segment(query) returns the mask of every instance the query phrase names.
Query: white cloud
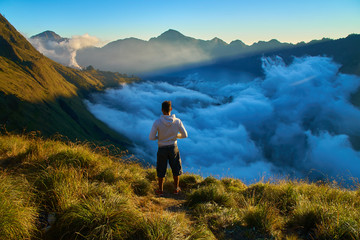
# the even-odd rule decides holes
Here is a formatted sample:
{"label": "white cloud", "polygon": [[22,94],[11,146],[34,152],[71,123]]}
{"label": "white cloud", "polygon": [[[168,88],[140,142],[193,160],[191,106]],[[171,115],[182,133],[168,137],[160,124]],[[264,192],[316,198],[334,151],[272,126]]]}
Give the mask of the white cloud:
{"label": "white cloud", "polygon": [[84,48],[93,46],[97,46],[100,42],[98,38],[85,33],[84,35],[79,35],[73,36],[69,39],[60,42],[49,40],[36,38],[32,38],[28,39],[33,46],[40,52],[51,59],[60,63],[64,65],[73,67],[78,68],[82,68],[78,64],[76,60],[76,55],[78,50]]}
{"label": "white cloud", "polygon": [[161,103],[165,100],[173,101],[174,113],[182,120],[189,133],[189,138],[178,140],[185,170],[198,171],[206,175],[233,176],[248,180],[263,176],[264,171],[267,175],[278,175],[287,174],[299,177],[306,176],[311,169],[324,169],[329,176],[335,176],[339,172],[349,172],[356,177],[360,177],[359,152],[352,149],[348,139],[350,134],[359,136],[360,111],[349,103],[350,94],[358,89],[360,82],[358,77],[338,73],[339,66],[330,59],[322,57],[308,57],[304,58],[295,58],[292,64],[286,66],[280,58],[273,60],[265,58],[263,66],[266,77],[247,81],[209,81],[198,75],[192,75],[177,85],[161,82],[145,82],[125,85],[118,89],[111,89],[102,94],[94,94],[91,100],[86,102],[90,110],[97,117],[119,132],[133,140],[137,147],[137,156],[155,163],[157,144],[148,140],[148,135],[154,120],[160,116]]}

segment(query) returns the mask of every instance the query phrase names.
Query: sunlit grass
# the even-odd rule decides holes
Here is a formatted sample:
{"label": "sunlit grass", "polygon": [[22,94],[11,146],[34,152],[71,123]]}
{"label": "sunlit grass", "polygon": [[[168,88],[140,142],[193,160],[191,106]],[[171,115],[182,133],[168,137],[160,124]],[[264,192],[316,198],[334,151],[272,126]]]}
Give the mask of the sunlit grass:
{"label": "sunlit grass", "polygon": [[139,219],[141,219],[140,215],[124,196],[117,194],[112,194],[106,197],[96,196],[84,199],[68,208],[64,212],[60,213],[56,222],[49,233],[54,239],[59,235],[63,239],[74,239],[78,238],[93,239],[131,239],[130,237],[139,227]]}
{"label": "sunlit grass", "polygon": [[30,186],[26,180],[20,177],[15,177],[10,175],[5,172],[0,172],[0,239],[28,239],[35,234],[36,228],[37,209],[32,200],[33,196]]}
{"label": "sunlit grass", "polygon": [[[186,173],[180,177],[180,185],[183,191],[180,195],[172,198],[173,182],[171,170],[167,171],[164,189],[169,195],[165,198],[156,198],[153,192],[157,187],[156,168],[144,168],[139,164],[123,160],[121,155],[110,155],[106,149],[98,149],[86,143],[76,143],[47,140],[29,135],[2,135],[0,142],[0,239],[132,239],[295,239],[360,239],[360,190],[345,189],[334,183],[311,183],[300,181],[283,180],[268,182],[258,182],[248,186],[238,179],[228,178],[219,179],[212,177],[203,178],[199,175]],[[171,202],[182,206],[179,211],[171,212],[166,209]],[[46,222],[47,215],[54,216],[54,222]]]}

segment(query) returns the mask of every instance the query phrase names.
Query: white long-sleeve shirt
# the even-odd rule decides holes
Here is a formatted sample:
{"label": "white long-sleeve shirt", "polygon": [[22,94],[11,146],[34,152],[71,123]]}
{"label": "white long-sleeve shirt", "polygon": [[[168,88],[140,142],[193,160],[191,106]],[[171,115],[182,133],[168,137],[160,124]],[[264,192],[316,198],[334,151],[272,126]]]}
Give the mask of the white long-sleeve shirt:
{"label": "white long-sleeve shirt", "polygon": [[158,140],[158,145],[159,147],[177,144],[177,139],[180,138],[184,138],[188,137],[187,131],[186,130],[181,120],[175,117],[175,114],[171,115],[161,115],[161,117],[154,122],[150,132],[149,139],[152,140]]}

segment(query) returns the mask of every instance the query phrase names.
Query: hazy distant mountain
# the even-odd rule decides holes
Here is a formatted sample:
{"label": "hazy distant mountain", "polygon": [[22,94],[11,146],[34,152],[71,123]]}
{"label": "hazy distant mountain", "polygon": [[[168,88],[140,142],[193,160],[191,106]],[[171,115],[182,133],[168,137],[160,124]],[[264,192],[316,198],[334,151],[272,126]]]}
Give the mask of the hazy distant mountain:
{"label": "hazy distant mountain", "polygon": [[262,52],[275,49],[280,49],[293,46],[292,44],[282,43],[276,40],[272,40],[268,42],[262,41],[249,46],[238,40],[234,41],[229,44],[218,38],[214,38],[211,40],[202,40],[186,36],[175,30],[170,29],[159,36],[152,38],[148,41],[132,38],[114,41],[101,48],[88,48],[79,50],[76,58],[79,64],[83,66],[92,65],[97,68],[107,70],[141,74],[171,69],[181,66],[208,62],[212,62],[217,59],[234,56],[241,54],[248,54]]}
{"label": "hazy distant mountain", "polygon": [[68,40],[68,38],[64,38],[52,31],[49,31],[49,30],[33,36],[32,35],[31,39],[35,39],[48,40],[52,41],[61,42],[67,40]]}
{"label": "hazy distant mountain", "polygon": [[[214,38],[211,40],[206,40],[196,39],[185,35],[175,30],[171,29],[156,37],[152,38],[148,41],[132,38],[122,39],[111,42],[100,48],[94,47],[84,48],[77,51],[76,60],[80,66],[86,66],[91,65],[98,69],[110,71],[124,72],[132,74],[156,75],[168,72],[172,72],[178,69],[190,69],[195,67],[204,66],[204,68],[222,68],[233,71],[239,71],[257,75],[261,74],[261,56],[269,56],[277,54],[284,55],[287,59],[292,56],[315,55],[324,55],[331,56],[343,66],[342,70],[352,73],[360,74],[360,67],[356,66],[359,58],[358,50],[360,45],[357,39],[357,35],[350,36],[344,40],[339,39],[335,40],[324,38],[320,40],[314,40],[308,43],[302,42],[296,44],[282,43],[275,39],[268,41],[259,41],[251,45],[247,45],[240,40],[234,40],[229,44],[218,38]],[[63,38],[50,30],[32,37],[39,39],[54,39],[59,42]],[[44,47],[49,50],[54,44],[48,45],[44,44],[38,48]],[[55,52],[61,54],[61,50],[55,49]],[[56,60],[56,56],[51,57]]]}
{"label": "hazy distant mountain", "polygon": [[160,36],[156,37],[150,39],[149,42],[165,42],[180,43],[184,44],[189,43],[196,43],[197,41],[196,39],[189,37],[188,37],[177,31],[172,29],[169,29],[169,30],[161,34]]}
{"label": "hazy distant mountain", "polygon": [[[356,74],[360,76],[360,34],[352,34],[347,37],[335,40],[328,39],[316,40],[307,43],[300,43],[290,46],[274,40],[267,42],[259,42],[250,46],[244,45],[240,42],[233,42],[227,46],[230,47],[234,44],[239,45],[237,49],[242,46],[244,49],[242,53],[231,57],[215,59],[212,62],[194,66],[185,66],[179,69],[153,76],[153,79],[166,77],[170,77],[176,79],[183,78],[196,73],[207,75],[212,75],[207,79],[218,79],[218,76],[231,75],[232,77],[239,78],[245,75],[252,79],[263,75],[262,64],[262,57],[270,57],[279,56],[283,58],[286,63],[290,63],[294,57],[311,56],[325,56],[332,57],[336,63],[342,64],[340,69],[343,73]],[[252,47],[257,47],[257,51],[248,51]],[[357,101],[360,107],[360,92]]]}
{"label": "hazy distant mountain", "polygon": [[[328,39],[316,40],[312,41],[307,44],[301,43],[288,47],[288,46],[281,48],[278,41],[274,40],[268,42],[258,43],[257,47],[268,50],[266,51],[261,51],[255,54],[247,55],[239,55],[226,59],[219,59],[210,64],[204,64],[203,66],[194,68],[190,67],[186,70],[187,73],[191,72],[195,72],[202,69],[206,69],[207,72],[210,69],[215,69],[225,71],[231,71],[246,72],[258,76],[262,74],[261,61],[261,57],[270,57],[279,56],[283,58],[287,63],[291,62],[294,56],[298,57],[307,56],[325,56],[332,57],[336,63],[342,64],[340,70],[345,73],[360,75],[360,34],[352,34],[347,37],[335,40]],[[270,48],[271,42],[273,42],[276,47]]]}

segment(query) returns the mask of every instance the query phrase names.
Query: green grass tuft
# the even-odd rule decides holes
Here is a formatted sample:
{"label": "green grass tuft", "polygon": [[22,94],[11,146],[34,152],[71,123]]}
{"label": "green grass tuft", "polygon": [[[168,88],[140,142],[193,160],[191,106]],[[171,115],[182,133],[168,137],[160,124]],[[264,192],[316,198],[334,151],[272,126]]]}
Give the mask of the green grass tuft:
{"label": "green grass tuft", "polygon": [[275,208],[271,206],[265,205],[259,205],[254,207],[250,207],[246,209],[244,215],[243,220],[248,228],[254,228],[261,233],[267,234],[272,237],[278,237],[281,232],[284,223],[283,220],[279,214],[279,211]]}
{"label": "green grass tuft", "polygon": [[158,214],[150,216],[144,219],[143,223],[141,224],[141,228],[137,231],[136,235],[136,239],[153,240],[159,240],[157,239],[165,240],[169,240],[184,239],[184,235],[182,232],[177,218],[164,213],[162,215]]}
{"label": "green grass tuft", "polygon": [[115,171],[111,168],[106,168],[103,170],[97,175],[95,177],[96,180],[105,182],[111,184],[116,182],[116,175]]}
{"label": "green grass tuft", "polygon": [[91,155],[90,157],[88,152],[81,152],[70,150],[64,150],[66,151],[62,151],[50,156],[48,159],[49,163],[49,165],[56,167],[69,166],[77,168],[88,168],[91,166],[93,157]]}
{"label": "green grass tuft", "polygon": [[59,216],[55,224],[51,229],[48,236],[54,237],[56,236],[62,239],[74,239],[78,238],[91,239],[130,239],[130,236],[139,228],[138,223],[140,218],[139,214],[129,203],[126,197],[113,194],[107,198],[95,197],[85,199],[69,208]]}
{"label": "green grass tuft", "polygon": [[132,183],[132,187],[135,194],[139,196],[144,196],[148,194],[151,189],[151,185],[149,181],[145,179],[138,179]]}
{"label": "green grass tuft", "polygon": [[224,187],[220,185],[215,184],[213,185],[204,186],[191,192],[188,196],[187,198],[187,202],[190,207],[193,207],[201,203],[215,203],[221,206],[228,207],[233,207],[235,206],[235,202],[231,194],[227,193],[224,188]]}
{"label": "green grass tuft", "polygon": [[29,239],[35,235],[37,227],[36,225],[37,215],[37,210],[32,201],[33,195],[31,191],[31,188],[28,183],[24,178],[10,176],[2,171],[0,174],[0,239]]}
{"label": "green grass tuft", "polygon": [[79,202],[80,198],[88,192],[88,182],[84,175],[85,173],[76,169],[70,168],[61,168],[55,169],[50,167],[40,173],[34,184],[38,193],[38,201],[45,207],[50,211],[54,212],[63,211],[75,204]]}
{"label": "green grass tuft", "polygon": [[243,190],[247,188],[247,187],[242,181],[238,179],[228,178],[222,178],[221,181],[227,190],[231,192],[238,192]]}
{"label": "green grass tuft", "polygon": [[197,186],[203,180],[201,176],[194,174],[185,174],[180,177],[179,182],[180,187],[184,190],[189,189],[191,189]]}
{"label": "green grass tuft", "polygon": [[202,186],[207,185],[221,184],[221,181],[212,176],[208,176],[210,177],[206,177],[201,183]]}

